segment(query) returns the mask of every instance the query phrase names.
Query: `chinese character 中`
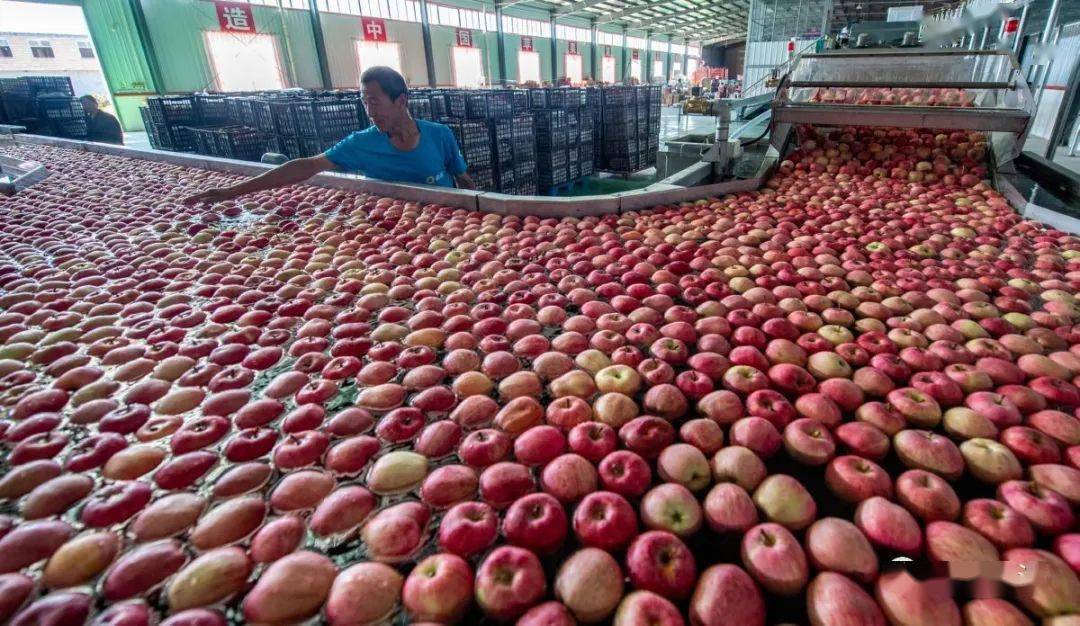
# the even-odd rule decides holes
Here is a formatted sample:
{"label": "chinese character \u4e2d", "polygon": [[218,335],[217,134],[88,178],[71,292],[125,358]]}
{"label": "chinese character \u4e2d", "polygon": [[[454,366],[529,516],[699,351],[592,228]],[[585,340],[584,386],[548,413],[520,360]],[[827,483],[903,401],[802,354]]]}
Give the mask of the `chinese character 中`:
{"label": "chinese character \u4e2d", "polygon": [[382,37],[383,33],[383,27],[381,23],[375,22],[368,22],[365,27],[368,34],[377,39]]}

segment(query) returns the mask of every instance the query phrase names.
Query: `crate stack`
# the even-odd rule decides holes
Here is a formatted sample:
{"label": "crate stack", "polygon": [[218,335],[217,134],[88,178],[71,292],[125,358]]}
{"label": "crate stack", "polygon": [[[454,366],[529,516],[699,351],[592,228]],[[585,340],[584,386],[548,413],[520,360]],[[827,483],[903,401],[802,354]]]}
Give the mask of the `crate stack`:
{"label": "crate stack", "polygon": [[354,92],[337,96],[274,98],[255,101],[256,119],[259,129],[268,134],[269,138],[268,144],[272,151],[283,154],[292,159],[312,156],[322,153],[351,133],[366,128],[370,125],[358,95]]}
{"label": "crate stack", "polygon": [[651,85],[644,88],[648,90],[648,122],[646,127],[647,137],[647,148],[644,157],[645,161],[642,168],[656,165],[659,141],[663,90],[660,85]]}
{"label": "crate stack", "polygon": [[538,172],[538,189],[545,194],[561,186],[575,183],[592,174],[595,168],[596,112],[589,106],[587,90],[574,88],[529,89],[529,101],[536,119],[536,141]]}
{"label": "crate stack", "polygon": [[75,97],[70,78],[66,76],[23,76],[0,79],[0,108],[7,123],[25,126],[30,132],[68,138],[85,138],[87,134],[86,115],[79,100]]}
{"label": "crate stack", "polygon": [[613,86],[604,88],[602,94],[603,127],[602,132],[603,139],[602,168],[607,171],[622,172],[631,172],[639,170],[639,162],[637,138],[637,112],[635,88],[630,86]]}

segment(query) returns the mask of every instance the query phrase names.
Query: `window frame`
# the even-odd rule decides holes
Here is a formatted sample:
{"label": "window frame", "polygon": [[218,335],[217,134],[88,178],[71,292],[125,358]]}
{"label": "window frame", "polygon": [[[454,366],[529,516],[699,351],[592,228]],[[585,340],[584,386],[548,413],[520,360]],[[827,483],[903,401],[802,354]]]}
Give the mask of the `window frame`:
{"label": "window frame", "polygon": [[[46,39],[28,39],[27,41],[33,58],[55,58],[55,50],[52,45],[50,40]],[[38,51],[48,51],[46,52],[40,52]]]}
{"label": "window frame", "polygon": [[0,58],[13,58],[13,50],[11,46],[10,40],[4,38],[0,38]]}

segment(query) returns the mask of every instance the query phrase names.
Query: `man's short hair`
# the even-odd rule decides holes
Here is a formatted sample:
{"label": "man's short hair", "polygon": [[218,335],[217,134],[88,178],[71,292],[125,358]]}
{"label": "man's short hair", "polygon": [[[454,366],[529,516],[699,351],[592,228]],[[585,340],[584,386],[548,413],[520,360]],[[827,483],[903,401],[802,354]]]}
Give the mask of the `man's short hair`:
{"label": "man's short hair", "polygon": [[80,97],[79,99],[81,103],[92,102],[96,105],[98,102],[96,98],[93,95],[87,94]]}
{"label": "man's short hair", "polygon": [[399,96],[403,95],[407,95],[408,91],[407,85],[402,75],[390,67],[382,66],[376,66],[366,69],[361,76],[361,84],[377,83],[385,94],[392,100],[396,101]]}

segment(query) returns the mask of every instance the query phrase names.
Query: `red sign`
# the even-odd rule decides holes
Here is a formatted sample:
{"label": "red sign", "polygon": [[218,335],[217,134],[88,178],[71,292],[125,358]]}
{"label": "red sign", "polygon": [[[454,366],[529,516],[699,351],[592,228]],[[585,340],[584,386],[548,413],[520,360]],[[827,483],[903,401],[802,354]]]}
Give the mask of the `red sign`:
{"label": "red sign", "polygon": [[457,45],[461,47],[473,47],[473,40],[470,29],[456,29],[456,35]]}
{"label": "red sign", "polygon": [[1019,28],[1019,24],[1020,20],[1014,17],[1011,17],[1005,22],[1004,31],[1007,34],[1013,34],[1017,32]]}
{"label": "red sign", "polygon": [[533,37],[521,37],[520,42],[520,47],[521,51],[532,52],[534,49]]}
{"label": "red sign", "polygon": [[223,32],[233,32],[256,33],[256,29],[252,9],[250,4],[215,1],[215,6],[220,28]]}
{"label": "red sign", "polygon": [[639,50],[634,49],[633,51],[632,49],[632,59],[635,60],[639,60]]}
{"label": "red sign", "polygon": [[385,21],[381,19],[368,17],[361,17],[363,37],[365,41],[387,42],[387,31]]}
{"label": "red sign", "polygon": [[604,53],[603,53],[605,57],[612,57],[613,55],[611,46],[604,46]]}
{"label": "red sign", "polygon": [[575,55],[579,55],[579,51],[578,42],[574,41],[568,41],[568,54]]}

